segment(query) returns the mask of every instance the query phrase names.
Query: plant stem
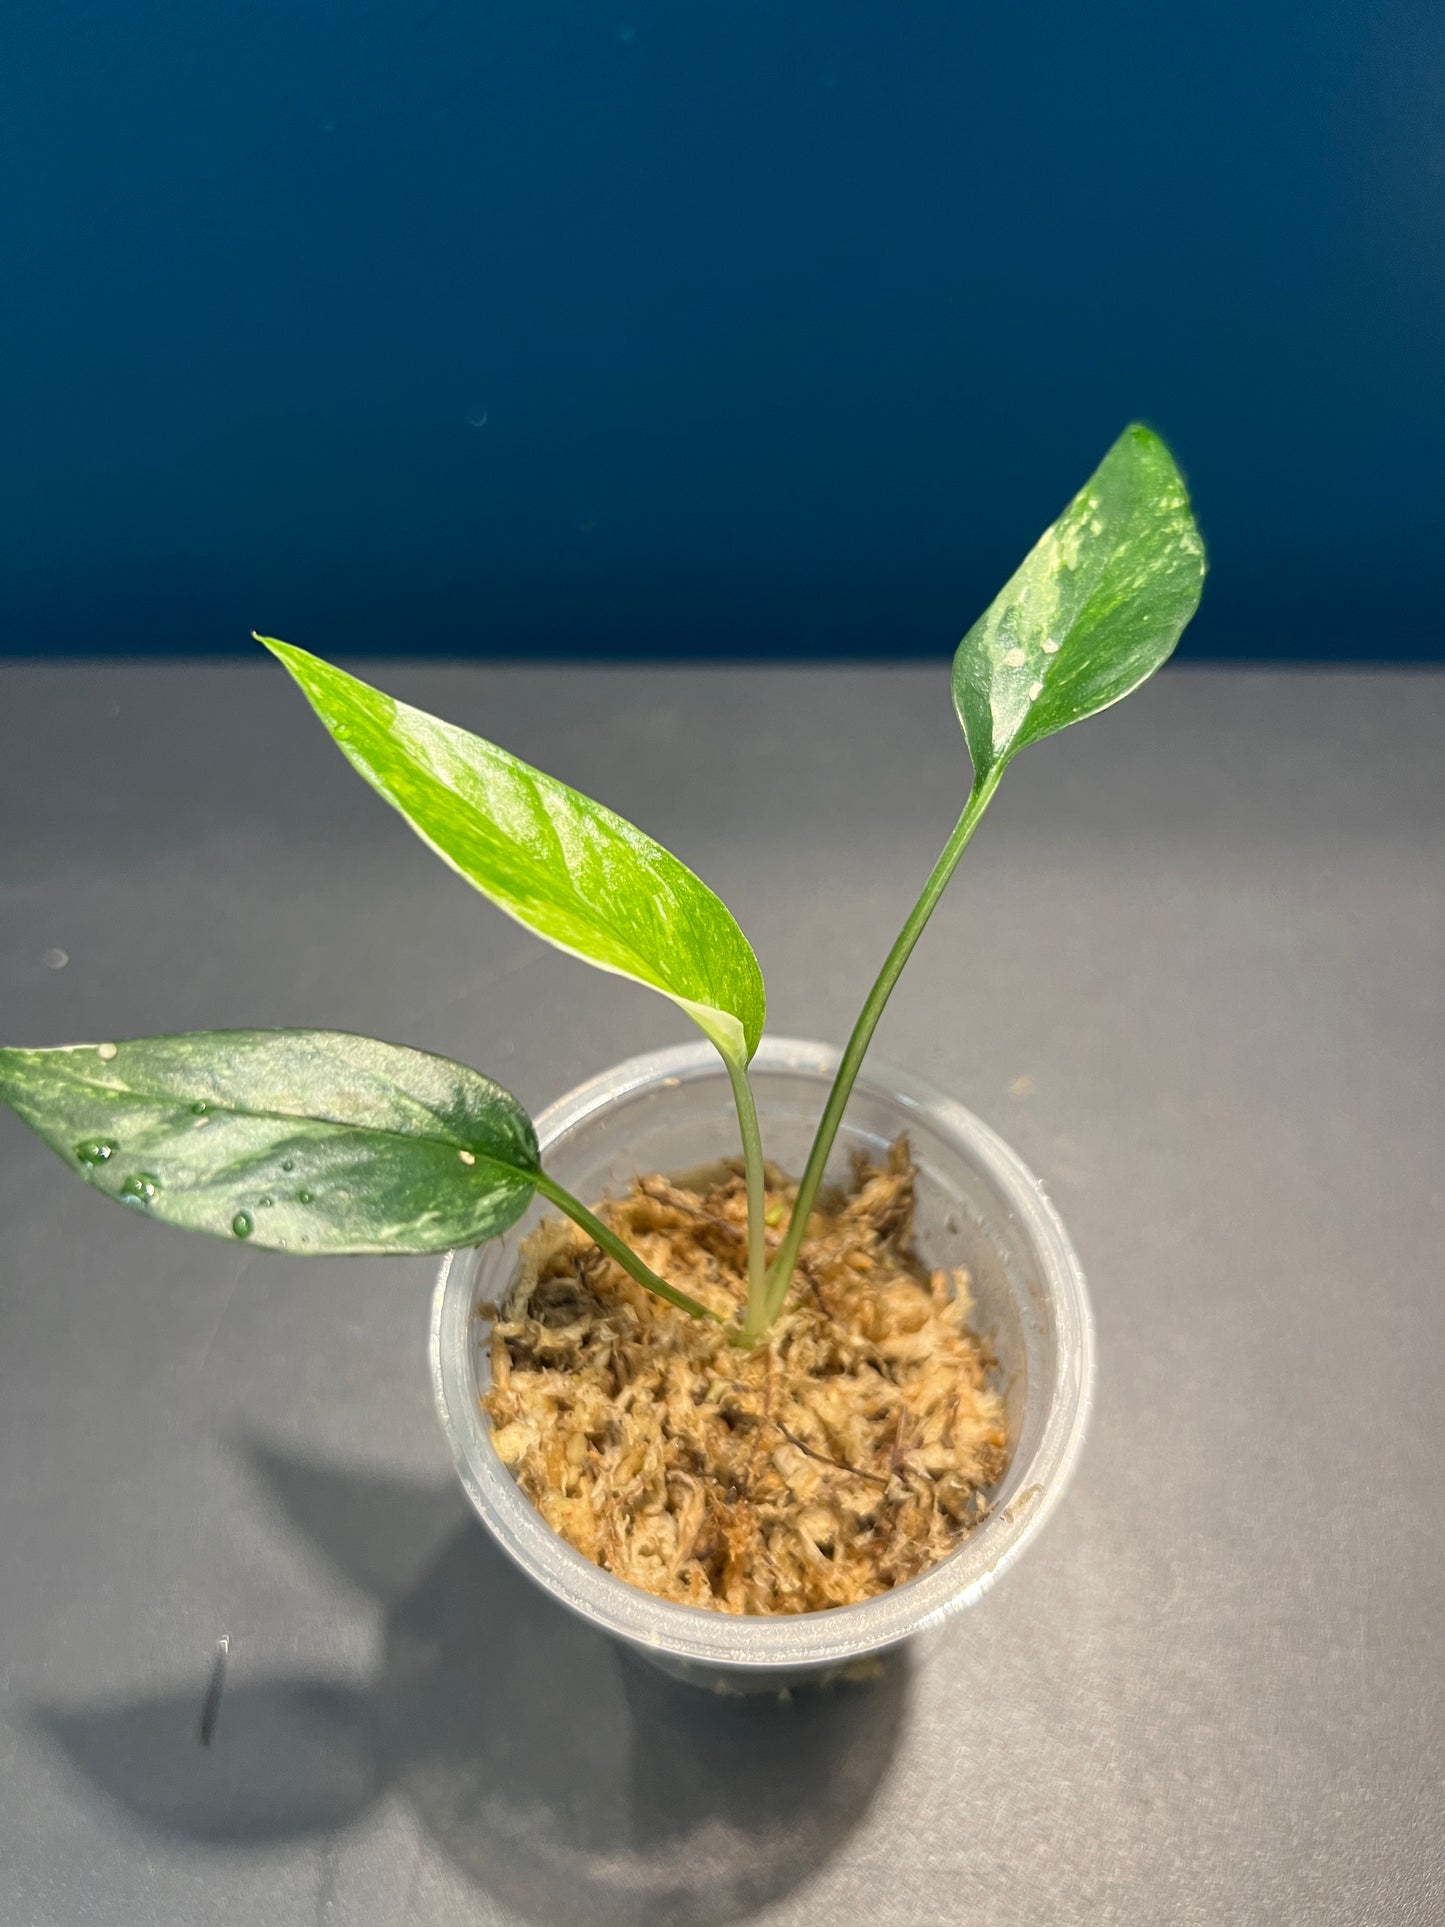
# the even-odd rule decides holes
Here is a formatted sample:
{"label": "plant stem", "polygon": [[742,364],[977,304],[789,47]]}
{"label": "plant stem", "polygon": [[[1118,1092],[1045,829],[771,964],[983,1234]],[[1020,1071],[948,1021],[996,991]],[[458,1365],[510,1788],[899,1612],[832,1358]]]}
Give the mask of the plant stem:
{"label": "plant stem", "polygon": [[573,1219],[607,1255],[639,1283],[680,1310],[720,1325],[726,1322],[722,1316],[668,1283],[651,1270],[639,1256],[596,1215],[547,1174],[538,1170],[532,1175],[536,1189]]}
{"label": "plant stem", "polygon": [[862,1060],[890,995],[934,908],[937,904],[1002,775],[1002,766],[997,764],[975,783],[963,812],[895,942],[865,1002],[846,1047],[815,1136],[786,1231],[770,1269],[765,1323],[776,1317],[786,1297],[812,1207]]}
{"label": "plant stem", "polygon": [[748,1309],[742,1332],[743,1340],[749,1344],[761,1338],[767,1324],[767,1270],[765,1236],[765,1203],[762,1146],[756,1107],[746,1066],[725,1055],[740,1126],[744,1158],[748,1229]]}

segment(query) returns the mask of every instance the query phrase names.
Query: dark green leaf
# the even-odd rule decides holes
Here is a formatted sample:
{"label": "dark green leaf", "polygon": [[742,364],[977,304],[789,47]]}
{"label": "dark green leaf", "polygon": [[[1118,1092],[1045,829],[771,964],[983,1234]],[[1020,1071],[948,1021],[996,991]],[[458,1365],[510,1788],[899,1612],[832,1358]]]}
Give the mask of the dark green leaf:
{"label": "dark green leaf", "polygon": [[461,876],[538,936],[585,961],[659,990],[683,1007],[727,1056],[746,1063],[757,1047],[766,1013],[763,981],[755,956],[727,907],[684,865],[627,821],[478,736],[399,702],[298,647],[259,637],[289,670],[352,765]]}
{"label": "dark green leaf", "polygon": [[539,1155],[531,1122],[516,1100],[490,1079],[449,1060],[342,1032],[241,1029],[36,1050],[0,1049],[0,1096],[78,1173],[98,1190],[167,1223],[261,1246],[309,1254],[424,1252],[483,1242],[520,1218],[532,1196]]}
{"label": "dark green leaf", "polygon": [[1137,423],[1122,434],[1094,475],[1045,534],[956,651],[952,692],[978,780],[998,768],[1021,749],[1123,698],[1166,660],[1199,602],[1205,555],[1182,478],[1162,440]]}

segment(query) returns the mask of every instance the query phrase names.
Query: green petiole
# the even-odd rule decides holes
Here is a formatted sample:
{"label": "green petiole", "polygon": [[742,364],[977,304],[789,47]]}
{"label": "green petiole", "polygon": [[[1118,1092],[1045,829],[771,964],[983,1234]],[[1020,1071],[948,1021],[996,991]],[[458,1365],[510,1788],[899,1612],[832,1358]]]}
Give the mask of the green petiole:
{"label": "green petiole", "polygon": [[756,1107],[746,1067],[725,1056],[737,1112],[743,1145],[748,1227],[748,1307],[743,1329],[744,1342],[755,1343],[765,1332],[770,1319],[767,1307],[768,1285],[764,1215],[765,1205],[762,1143]]}
{"label": "green petiole", "polygon": [[677,1308],[700,1318],[719,1324],[726,1322],[720,1315],[661,1278],[600,1218],[543,1171],[534,1173],[535,1189],[556,1205],[593,1239],[596,1244],[638,1283]]}
{"label": "green petiole", "polygon": [[769,1270],[764,1328],[777,1316],[785,1301],[808,1221],[849,1098],[865,1054],[892,991],[975,830],[1003,773],[998,765],[971,793],[968,803],[875,980],[848,1041],[816,1133],[785,1234]]}

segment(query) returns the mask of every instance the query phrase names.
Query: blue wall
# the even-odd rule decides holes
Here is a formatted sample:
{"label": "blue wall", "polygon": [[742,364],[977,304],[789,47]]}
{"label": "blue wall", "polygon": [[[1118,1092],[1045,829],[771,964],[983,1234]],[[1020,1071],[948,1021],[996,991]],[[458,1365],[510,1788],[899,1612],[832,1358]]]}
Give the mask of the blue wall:
{"label": "blue wall", "polygon": [[9,653],[241,650],[254,624],[324,651],[679,654],[944,653],[1129,416],[1142,415],[1170,438],[1192,481],[1215,567],[1192,654],[1417,659],[1445,648],[1445,11],[1436,0],[1249,0],[1204,6],[729,0],[9,0],[1,12],[5,433],[0,565]]}

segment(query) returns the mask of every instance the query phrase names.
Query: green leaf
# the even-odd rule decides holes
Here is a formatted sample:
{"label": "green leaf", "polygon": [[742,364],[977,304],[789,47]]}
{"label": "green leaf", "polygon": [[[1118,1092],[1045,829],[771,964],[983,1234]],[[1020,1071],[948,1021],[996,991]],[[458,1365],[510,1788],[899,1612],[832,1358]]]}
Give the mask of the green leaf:
{"label": "green leaf", "polygon": [[1205,567],[1204,552],[1182,477],[1161,439],[1137,423],[1120,436],[1090,480],[1038,542],[1012,578],[960,644],[953,666],[953,695],[978,782],[1006,763],[1018,750],[1122,699],[1166,660],[1199,602]]}
{"label": "green leaf", "polygon": [[761,1036],[765,1010],[764,984],[755,956],[727,907],[684,865],[627,821],[478,736],[397,701],[307,652],[271,638],[258,637],[287,667],[352,765],[460,875],[537,936],[590,963],[658,990],[682,1006],[727,1057],[741,1064],[750,1060]]}
{"label": "green leaf", "polygon": [[539,1155],[531,1121],[512,1095],[479,1073],[439,1057],[341,1032],[237,1029],[39,1050],[0,1049],[0,1096],[79,1174],[99,1191],[167,1223],[259,1246],[308,1254],[427,1252],[481,1242],[503,1231],[524,1213],[533,1193]]}

